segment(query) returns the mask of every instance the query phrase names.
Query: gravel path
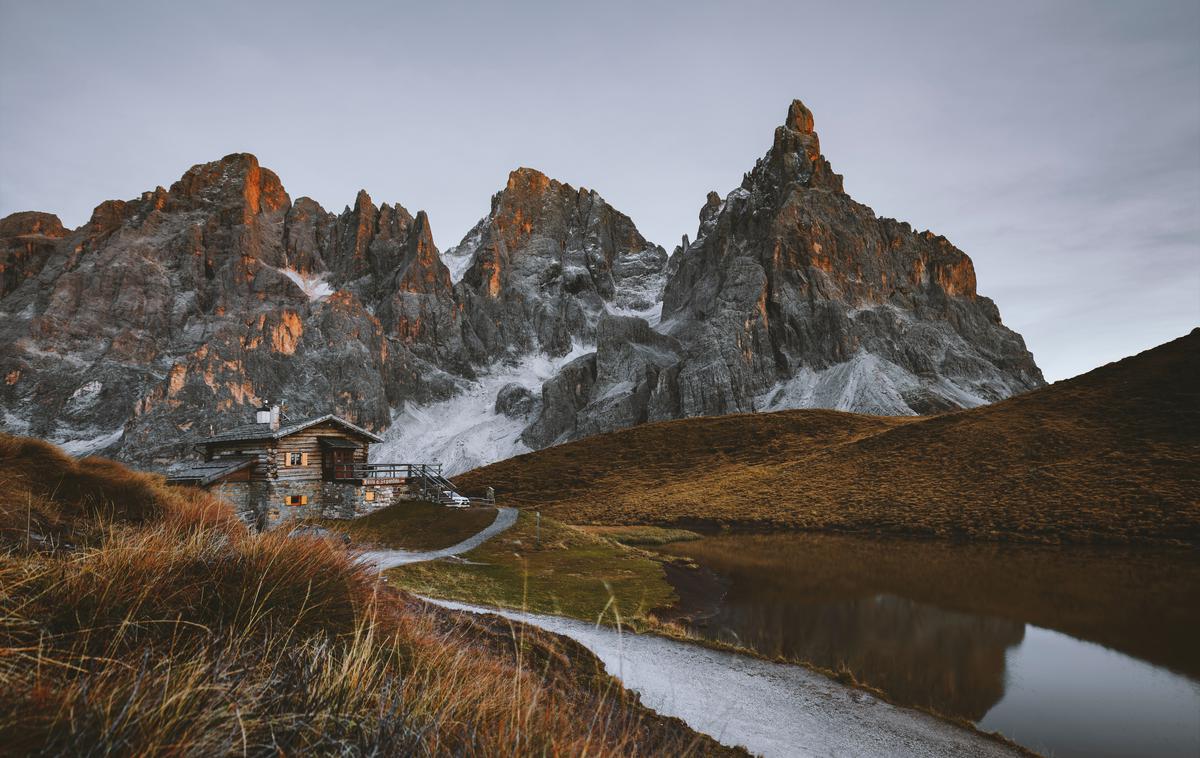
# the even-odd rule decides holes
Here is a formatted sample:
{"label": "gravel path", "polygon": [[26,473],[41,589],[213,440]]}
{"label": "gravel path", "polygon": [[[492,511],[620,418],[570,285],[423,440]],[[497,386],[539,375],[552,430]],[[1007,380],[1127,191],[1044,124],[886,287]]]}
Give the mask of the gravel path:
{"label": "gravel path", "polygon": [[608,671],[641,696],[643,703],[661,714],[680,717],[693,728],[731,746],[741,745],[762,756],[1010,756],[1020,754],[1014,749],[918,711],[894,706],[801,666],[774,663],[648,634],[635,634],[568,619],[492,609],[446,601],[429,600],[444,607],[479,613],[494,613],[569,637],[588,647],[603,661]]}
{"label": "gravel path", "polygon": [[397,549],[368,551],[361,554],[357,560],[362,563],[373,564],[377,571],[381,571],[398,566],[413,563],[428,561],[464,553],[474,549],[496,535],[508,529],[516,523],[518,513],[516,509],[508,507],[498,507],[497,515],[493,523],[468,539],[447,548],[430,551],[413,551]]}

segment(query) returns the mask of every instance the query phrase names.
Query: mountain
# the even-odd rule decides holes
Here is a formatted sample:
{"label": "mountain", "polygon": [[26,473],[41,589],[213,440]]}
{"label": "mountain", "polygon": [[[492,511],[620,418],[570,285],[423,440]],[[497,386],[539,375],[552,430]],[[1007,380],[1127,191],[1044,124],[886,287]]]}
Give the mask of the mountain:
{"label": "mountain", "polygon": [[507,460],[461,475],[456,481],[469,494],[491,485],[505,504],[536,509],[568,523],[629,524],[878,532],[1040,542],[1200,542],[1200,384],[1200,333],[1199,329],[1167,344],[1079,376],[988,406],[927,417],[882,417],[821,410],[797,410],[670,421],[599,435]]}
{"label": "mountain", "polygon": [[250,155],[238,154],[193,167],[167,191],[160,187],[134,200],[102,202],[85,225],[69,233],[47,214],[17,214],[2,221],[6,293],[0,303],[0,368],[5,430],[63,442],[72,453],[107,452],[126,458],[166,462],[188,453],[189,440],[215,427],[243,422],[249,409],[267,399],[286,398],[293,413],[336,412],[376,430],[388,426],[392,406],[407,399],[427,400],[452,394],[453,385],[438,368],[439,343],[431,333],[457,317],[448,271],[440,259],[423,212],[414,217],[400,205],[376,207],[364,191],[340,216],[328,213],[308,197],[292,202],[276,176]]}
{"label": "mountain", "polygon": [[131,201],[104,201],[80,229],[68,230],[50,213],[17,213],[0,221],[0,403],[5,431],[51,439],[77,454],[97,452],[159,466],[190,454],[193,441],[213,428],[240,423],[264,400],[282,400],[291,417],[333,412],[387,436],[375,455],[394,460],[441,460],[452,473],[533,449],[649,421],[786,407],[827,407],[879,414],[925,413],[994,402],[1044,383],[1020,337],[1003,326],[993,303],[977,294],[970,259],[945,240],[876,215],[848,197],[820,150],[810,113],[796,100],[766,155],[725,200],[710,192],[696,237],[669,256],[593,190],[572,187],[526,167],[513,171],[484,216],[457,246],[440,255],[426,214],[388,203],[377,206],[364,190],[338,215],[303,196],[293,202],[276,175],[246,153],[195,166],[168,189],[156,188]]}
{"label": "mountain", "polygon": [[[697,238],[678,247],[671,259],[660,320],[653,333],[642,324],[614,322],[603,328],[582,398],[546,398],[543,424],[559,435],[533,435],[537,446],[644,421],[794,407],[822,407],[885,415],[924,414],[993,402],[1045,384],[1021,337],[1002,325],[995,303],[977,294],[972,261],[944,238],[875,214],[850,198],[820,150],[811,112],[798,100],[793,102],[767,153],[724,200],[711,192],[701,210]],[[580,380],[569,374],[561,384],[580,386]]]}

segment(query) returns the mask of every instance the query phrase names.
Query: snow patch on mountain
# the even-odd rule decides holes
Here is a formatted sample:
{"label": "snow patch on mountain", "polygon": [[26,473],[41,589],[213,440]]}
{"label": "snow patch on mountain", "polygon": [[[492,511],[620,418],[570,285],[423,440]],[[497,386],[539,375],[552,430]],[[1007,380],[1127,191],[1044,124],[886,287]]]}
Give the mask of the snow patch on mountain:
{"label": "snow patch on mountain", "polygon": [[86,408],[92,406],[96,402],[103,387],[103,385],[100,381],[92,380],[80,386],[73,392],[68,401],[68,405],[72,406],[78,409]]}
{"label": "snow patch on mountain", "polygon": [[124,435],[124,426],[86,438],[80,438],[73,435],[69,438],[54,441],[69,455],[81,457],[101,452],[118,442]]}
{"label": "snow patch on mountain", "polygon": [[371,456],[372,462],[441,463],[444,475],[449,476],[530,451],[519,437],[532,418],[511,418],[495,411],[496,396],[500,389],[511,383],[519,384],[540,398],[542,384],[555,375],[568,363],[593,351],[594,347],[576,343],[568,354],[558,357],[535,353],[494,364],[476,380],[465,383],[461,393],[447,400],[427,405],[406,404],[394,414],[383,443],[372,446]]}
{"label": "snow patch on mountain", "polygon": [[326,274],[304,274],[294,269],[288,268],[276,268],[275,270],[286,276],[301,289],[311,302],[322,302],[336,291],[326,280]]}
{"label": "snow patch on mountain", "polygon": [[606,303],[606,311],[612,315],[628,317],[637,317],[646,320],[651,327],[658,331],[661,322],[663,306],[662,300],[660,299],[650,307],[641,309],[620,307],[611,303]]}
{"label": "snow patch on mountain", "polygon": [[449,268],[452,284],[457,284],[463,277],[473,261],[474,253],[481,241],[486,225],[486,218],[478,223],[459,244],[441,253],[442,261]]}
{"label": "snow patch on mountain", "polygon": [[959,386],[944,378],[933,380],[923,379],[887,359],[861,351],[847,361],[819,371],[804,367],[790,379],[780,383],[756,399],[756,408],[761,411],[807,408],[821,408],[876,415],[918,415],[906,400],[906,396],[922,390],[942,397],[960,407],[970,408],[986,404],[986,400],[968,389]]}

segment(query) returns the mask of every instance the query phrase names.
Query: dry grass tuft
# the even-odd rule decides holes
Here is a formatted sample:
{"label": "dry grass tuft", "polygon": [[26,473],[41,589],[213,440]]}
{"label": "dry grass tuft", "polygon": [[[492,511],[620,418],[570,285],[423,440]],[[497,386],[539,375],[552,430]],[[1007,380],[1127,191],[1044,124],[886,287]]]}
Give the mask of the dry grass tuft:
{"label": "dry grass tuft", "polygon": [[614,755],[731,752],[644,708],[576,644],[526,627],[443,611],[380,584],[333,541],[274,533],[250,535],[221,504],[193,490],[167,488],[160,480],[105,461],[74,461],[44,443],[0,436],[0,689],[0,752],[16,754],[257,755],[304,754]]}

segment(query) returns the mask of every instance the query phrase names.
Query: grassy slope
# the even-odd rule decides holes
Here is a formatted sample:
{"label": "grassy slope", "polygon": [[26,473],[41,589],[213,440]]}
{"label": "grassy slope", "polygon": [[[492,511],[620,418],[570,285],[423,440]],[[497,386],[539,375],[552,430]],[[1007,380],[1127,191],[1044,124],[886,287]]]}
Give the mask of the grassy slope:
{"label": "grassy slope", "polygon": [[464,601],[562,615],[592,621],[638,623],[652,608],[669,606],[675,599],[659,559],[543,517],[539,539],[534,514],[522,511],[516,525],[466,555],[467,563],[446,560],[406,565],[386,572],[389,580],[416,593]]}
{"label": "grassy slope", "polygon": [[1084,375],[991,406],[925,418],[881,418],[818,409],[691,419],[647,425],[589,438],[499,462],[456,477],[459,488],[469,492],[493,485],[504,504],[535,508],[567,522],[592,524],[725,525],[765,529],[818,529],[1037,541],[1200,541],[1200,330],[1183,338]]}
{"label": "grassy slope", "polygon": [[645,710],[576,643],[498,619],[449,613],[380,584],[335,541],[247,532],[225,505],[199,492],[165,487],[161,479],[103,461],[75,461],[44,442],[0,435],[0,693],[0,753],[43,755],[102,753],[146,755],[417,754],[493,755],[558,754],[626,755],[730,752],[672,720]]}
{"label": "grassy slope", "polygon": [[436,503],[416,501],[404,501],[352,520],[316,519],[312,522],[329,530],[346,534],[357,542],[413,550],[434,550],[452,546],[481,531],[495,520],[497,511],[493,508],[476,507],[463,509],[451,508]]}

